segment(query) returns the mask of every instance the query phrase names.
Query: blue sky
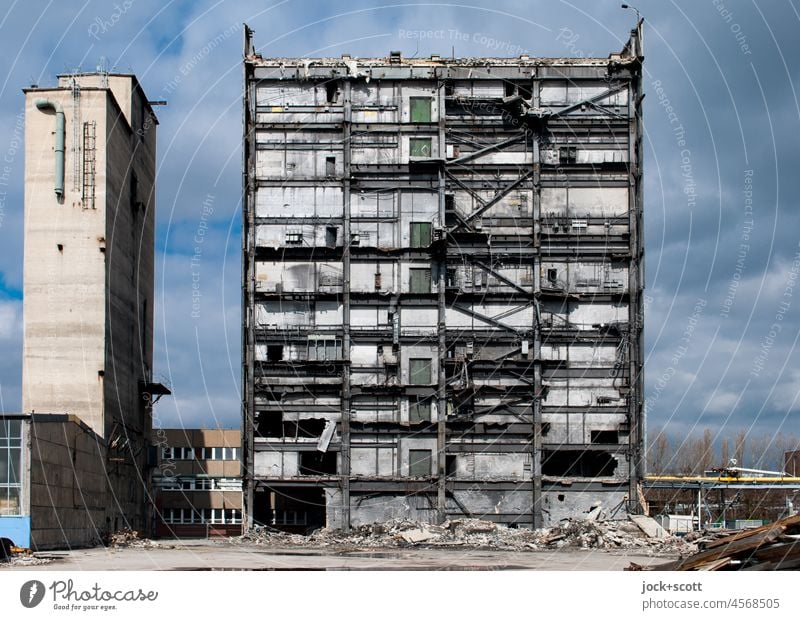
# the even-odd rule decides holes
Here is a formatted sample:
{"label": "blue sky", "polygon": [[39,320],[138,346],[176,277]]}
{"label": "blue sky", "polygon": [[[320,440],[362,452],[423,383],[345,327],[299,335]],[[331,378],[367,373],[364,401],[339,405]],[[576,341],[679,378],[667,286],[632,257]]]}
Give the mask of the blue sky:
{"label": "blue sky", "polygon": [[[454,3],[259,1],[177,2],[141,0],[114,2],[6,2],[0,17],[3,71],[0,77],[0,155],[10,169],[0,195],[0,405],[9,412],[20,408],[23,159],[17,121],[25,85],[54,83],[56,73],[99,66],[136,73],[150,98],[169,101],[158,110],[157,279],[156,374],[173,387],[174,397],[163,399],[156,412],[162,425],[236,426],[239,418],[240,263],[241,23],[254,27],[258,50],[268,56],[382,55],[399,48],[406,55],[482,55],[604,56],[621,48],[635,19],[617,3],[501,0]],[[646,19],[645,196],[647,308],[646,321],[646,378],[650,428],[666,425],[676,437],[707,427],[729,436],[742,427],[755,433],[798,432],[800,361],[797,344],[800,309],[800,223],[797,137],[800,133],[798,9],[791,1],[640,1],[637,5]],[[200,318],[192,318],[192,240],[203,229],[200,271]]]}

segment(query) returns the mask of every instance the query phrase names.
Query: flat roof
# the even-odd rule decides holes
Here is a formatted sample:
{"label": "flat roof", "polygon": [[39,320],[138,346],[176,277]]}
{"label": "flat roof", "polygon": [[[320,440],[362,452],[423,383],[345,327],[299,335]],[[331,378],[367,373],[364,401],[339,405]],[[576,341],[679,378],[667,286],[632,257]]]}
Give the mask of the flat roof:
{"label": "flat roof", "polygon": [[632,62],[637,59],[630,57],[623,57],[619,52],[605,57],[537,57],[526,55],[519,57],[469,57],[455,58],[436,56],[426,58],[382,57],[368,57],[362,58],[346,55],[339,58],[329,57],[306,58],[274,57],[263,57],[259,54],[251,54],[246,57],[246,61],[258,66],[311,67],[346,67],[354,63],[363,68],[376,67],[486,67],[493,66],[516,67],[561,66],[581,66],[594,67],[607,65],[610,61],[621,62]]}

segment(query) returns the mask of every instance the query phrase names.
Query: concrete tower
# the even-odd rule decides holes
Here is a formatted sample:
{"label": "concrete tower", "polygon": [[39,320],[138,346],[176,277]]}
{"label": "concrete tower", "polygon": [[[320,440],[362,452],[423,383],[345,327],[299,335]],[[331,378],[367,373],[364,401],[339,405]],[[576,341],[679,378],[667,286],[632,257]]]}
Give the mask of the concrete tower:
{"label": "concrete tower", "polygon": [[23,412],[66,413],[77,417],[105,443],[95,472],[107,480],[105,497],[80,497],[75,519],[90,519],[98,533],[123,527],[144,527],[146,449],[151,425],[153,331],[156,117],[135,75],[97,73],[60,76],[56,87],[25,89],[26,119],[24,299]]}

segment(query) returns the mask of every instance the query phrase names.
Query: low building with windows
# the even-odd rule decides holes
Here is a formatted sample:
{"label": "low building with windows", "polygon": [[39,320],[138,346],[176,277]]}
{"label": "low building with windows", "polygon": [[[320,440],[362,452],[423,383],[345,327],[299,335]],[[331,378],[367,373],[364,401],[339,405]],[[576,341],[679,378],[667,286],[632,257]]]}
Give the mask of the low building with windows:
{"label": "low building with windows", "polygon": [[153,431],[156,463],[152,480],[152,495],[151,514],[153,535],[160,537],[201,537],[237,535],[241,533],[242,514],[241,469],[241,434],[239,430],[199,429],[157,429]]}

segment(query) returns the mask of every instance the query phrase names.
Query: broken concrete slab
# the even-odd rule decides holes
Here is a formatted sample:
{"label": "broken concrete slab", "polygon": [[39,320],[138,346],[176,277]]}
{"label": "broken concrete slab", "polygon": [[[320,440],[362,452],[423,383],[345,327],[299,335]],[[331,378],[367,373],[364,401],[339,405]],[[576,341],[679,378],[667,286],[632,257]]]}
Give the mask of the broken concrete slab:
{"label": "broken concrete slab", "polygon": [[408,543],[414,544],[430,540],[436,538],[436,534],[421,528],[416,528],[418,529],[407,530],[400,533],[399,538]]}
{"label": "broken concrete slab", "polygon": [[646,535],[650,538],[658,539],[660,540],[665,538],[667,534],[663,527],[656,522],[653,518],[643,515],[629,515],[629,519]]}

